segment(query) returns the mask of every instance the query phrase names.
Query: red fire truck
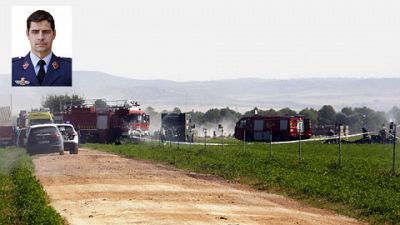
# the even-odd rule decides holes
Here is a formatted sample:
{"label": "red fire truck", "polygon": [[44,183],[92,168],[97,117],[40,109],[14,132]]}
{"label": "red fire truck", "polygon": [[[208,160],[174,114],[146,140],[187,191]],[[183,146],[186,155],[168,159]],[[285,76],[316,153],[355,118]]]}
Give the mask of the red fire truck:
{"label": "red fire truck", "polygon": [[137,102],[130,101],[126,101],[121,105],[116,105],[103,108],[97,108],[93,105],[88,105],[76,107],[72,107],[61,113],[55,113],[54,117],[55,123],[71,123],[80,134],[80,142],[84,143],[87,142],[108,143],[119,142],[121,138],[131,138],[149,135],[150,117],[142,110]]}
{"label": "red fire truck", "polygon": [[0,146],[6,146],[13,145],[15,142],[15,126],[12,125],[11,118],[11,107],[5,106],[7,107],[0,107]]}
{"label": "red fire truck", "polygon": [[312,136],[311,125],[310,120],[305,118],[302,116],[265,116],[256,115],[252,116],[247,116],[242,118],[236,123],[234,136],[236,139],[248,141],[264,141],[269,142],[272,138],[272,141],[281,141],[294,140],[299,138],[299,133],[301,133],[301,139],[308,139]]}
{"label": "red fire truck", "polygon": [[15,143],[15,126],[13,126],[10,124],[0,124],[0,146],[7,146],[14,145]]}

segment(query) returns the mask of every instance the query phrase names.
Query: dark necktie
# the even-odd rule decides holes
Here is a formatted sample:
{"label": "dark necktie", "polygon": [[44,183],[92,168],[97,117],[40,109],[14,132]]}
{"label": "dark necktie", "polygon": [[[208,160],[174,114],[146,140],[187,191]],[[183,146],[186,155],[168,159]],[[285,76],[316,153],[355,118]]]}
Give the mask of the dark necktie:
{"label": "dark necktie", "polygon": [[45,71],[44,66],[46,64],[44,60],[41,60],[37,63],[40,65],[40,69],[39,69],[37,77],[40,84],[41,86],[44,79],[45,75]]}

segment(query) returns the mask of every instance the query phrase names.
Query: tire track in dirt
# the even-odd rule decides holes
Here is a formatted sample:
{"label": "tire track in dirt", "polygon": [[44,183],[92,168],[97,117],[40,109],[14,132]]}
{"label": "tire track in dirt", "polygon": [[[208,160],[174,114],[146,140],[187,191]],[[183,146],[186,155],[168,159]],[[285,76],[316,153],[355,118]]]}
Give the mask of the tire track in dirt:
{"label": "tire track in dirt", "polygon": [[163,165],[130,159],[89,149],[82,148],[77,156],[66,154],[62,156],[57,154],[39,155],[34,156],[33,160],[36,167],[36,175],[47,192],[52,206],[71,224],[147,224],[151,225],[168,224],[231,224],[329,224],[363,224],[356,220],[335,214],[329,211],[309,207],[295,201],[276,195],[256,191],[242,185],[233,184],[216,177],[187,172]]}

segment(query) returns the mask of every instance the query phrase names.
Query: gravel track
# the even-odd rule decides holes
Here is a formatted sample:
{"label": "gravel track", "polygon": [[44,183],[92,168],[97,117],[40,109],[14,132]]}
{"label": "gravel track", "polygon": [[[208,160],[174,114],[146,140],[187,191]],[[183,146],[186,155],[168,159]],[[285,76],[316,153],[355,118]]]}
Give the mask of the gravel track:
{"label": "gravel track", "polygon": [[324,224],[328,225],[345,224],[353,225],[362,223],[350,218],[338,215],[329,211],[310,207],[290,199],[281,196],[253,190],[245,186],[229,182],[217,177],[192,173],[164,165],[130,159],[90,149],[81,148],[78,155],[66,155],[51,154],[35,155],[33,159],[36,169],[36,175],[48,194],[51,204],[66,220],[70,225],[81,224],[144,224],[148,225],[207,224],[228,224],[232,225],[253,224]]}

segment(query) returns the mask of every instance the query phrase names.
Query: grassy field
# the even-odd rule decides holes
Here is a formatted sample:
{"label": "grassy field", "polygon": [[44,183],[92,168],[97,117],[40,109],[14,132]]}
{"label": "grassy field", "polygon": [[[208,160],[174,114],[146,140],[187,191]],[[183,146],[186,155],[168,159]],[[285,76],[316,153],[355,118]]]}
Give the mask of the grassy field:
{"label": "grassy field", "polygon": [[48,206],[48,202],[44,190],[33,175],[34,167],[30,157],[26,154],[25,150],[18,148],[0,148],[0,224],[19,224],[23,225],[28,224],[64,224],[64,223],[61,217],[52,207]]}
{"label": "grassy field", "polygon": [[[177,167],[198,172],[212,174],[253,186],[255,188],[285,195],[301,200],[317,207],[333,209],[339,213],[361,219],[373,224],[400,224],[400,172],[395,176],[392,175],[392,145],[386,145],[374,144],[370,145],[342,144],[342,164],[338,165],[338,145],[330,145],[319,142],[312,142],[302,143],[302,160],[298,156],[298,144],[286,144],[272,145],[272,155],[270,155],[270,145],[261,143],[248,143],[244,146],[242,142],[231,140],[224,140],[231,145],[221,147],[221,146],[187,145],[168,144],[160,145],[156,142],[136,144],[114,145],[88,144],[84,146],[135,158],[167,163]],[[222,140],[213,140],[209,142],[219,142]]]}

